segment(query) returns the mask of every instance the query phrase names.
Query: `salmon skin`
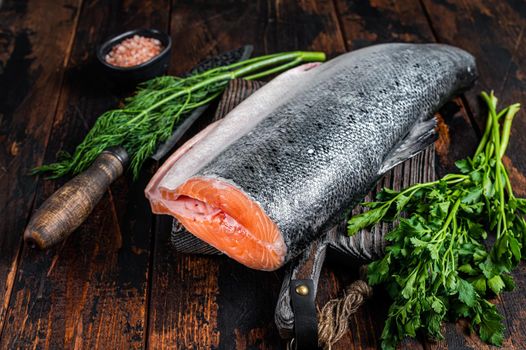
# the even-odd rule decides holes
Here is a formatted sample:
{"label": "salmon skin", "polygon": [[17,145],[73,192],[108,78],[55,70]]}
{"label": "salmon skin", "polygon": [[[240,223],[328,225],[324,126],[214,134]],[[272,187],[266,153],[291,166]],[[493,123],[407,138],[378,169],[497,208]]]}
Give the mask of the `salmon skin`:
{"label": "salmon skin", "polygon": [[469,53],[451,46],[435,44],[383,44],[344,54],[321,65],[309,64],[285,72],[257,91],[229,113],[225,118],[212,124],[176,151],[159,170],[146,188],[153,212],[173,215],[189,232],[248,267],[263,270],[275,270],[298,255],[313,241],[343,218],[386,171],[424,149],[436,139],[434,113],[454,95],[469,88],[477,78],[475,60]]}

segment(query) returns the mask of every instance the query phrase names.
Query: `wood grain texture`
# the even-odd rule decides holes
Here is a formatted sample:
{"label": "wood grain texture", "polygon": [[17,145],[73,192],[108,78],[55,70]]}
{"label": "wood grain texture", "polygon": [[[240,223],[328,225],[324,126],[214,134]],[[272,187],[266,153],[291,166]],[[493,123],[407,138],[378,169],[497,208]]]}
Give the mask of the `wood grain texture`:
{"label": "wood grain texture", "polygon": [[[0,345],[1,349],[25,348],[32,347],[43,349],[118,349],[144,348],[147,323],[147,283],[150,255],[152,214],[142,192],[151,173],[147,169],[137,182],[132,182],[130,177],[119,179],[104,196],[86,222],[64,243],[46,252],[23,249]],[[100,75],[94,63],[94,51],[97,45],[109,36],[131,28],[147,26],[168,30],[170,4],[162,1],[132,1],[118,2],[84,1],[76,31],[69,29],[75,36],[71,57],[67,63],[62,92],[54,91],[52,95],[60,96],[54,120],[40,121],[53,130],[47,152],[42,149],[33,151],[40,156],[45,155],[45,163],[55,161],[58,150],[73,151],[102,111],[116,106],[120,97],[127,94]],[[35,201],[36,208],[67,179],[56,181],[40,180]],[[55,115],[55,108],[43,107],[39,115]],[[36,30],[46,33],[47,23],[43,23]],[[53,70],[63,65],[61,61],[50,65]],[[49,9],[50,16],[55,16],[58,9]],[[43,161],[40,157],[30,165],[37,165]],[[41,86],[42,91],[46,91],[47,86]],[[72,10],[65,8],[71,16]],[[17,234],[23,233],[21,227]],[[52,40],[61,41],[52,36]]]}
{"label": "wood grain texture", "polygon": [[[482,1],[454,2],[438,0],[432,1],[424,0],[423,4],[434,28],[438,41],[462,47],[476,56],[480,76],[474,89],[466,93],[466,97],[473,112],[473,118],[481,131],[484,127],[486,118],[485,108],[478,98],[479,92],[494,90],[502,107],[517,102],[524,102],[526,98],[526,53],[523,48],[526,41],[526,3],[522,1]],[[526,160],[521,150],[526,149],[526,137],[523,132],[526,128],[526,112],[523,108],[514,120],[510,142],[505,162],[518,195],[526,197],[526,179],[523,175],[526,171]]]}
{"label": "wood grain texture", "polygon": [[[63,181],[43,181],[26,175],[30,167],[55,160],[58,150],[72,151],[101,112],[116,105],[125,92],[98,76],[92,62],[94,46],[113,33],[138,27],[151,27],[171,31],[174,44],[170,73],[182,73],[207,56],[248,43],[255,45],[255,55],[293,49],[325,50],[329,56],[379,42],[399,41],[420,42],[437,40],[466,48],[477,56],[481,77],[477,86],[463,98],[448,103],[441,111],[440,137],[435,146],[435,169],[439,176],[454,169],[454,161],[471,153],[478,141],[470,120],[483,121],[476,95],[481,89],[494,89],[504,104],[524,100],[526,59],[523,48],[526,10],[524,1],[380,0],[225,1],[209,0],[185,1],[128,1],[106,2],[72,0],[52,1],[29,1],[0,0],[0,331],[0,348],[157,348],[274,349],[283,348],[272,319],[283,271],[268,273],[249,270],[225,257],[193,257],[174,253],[169,246],[170,219],[158,219],[156,226],[142,191],[156,165],[150,162],[138,183],[123,178],[113,185],[87,221],[67,242],[46,253],[20,248],[21,235],[34,204],[38,207]],[[334,349],[376,349],[386,313],[387,295],[377,288],[374,301],[368,303],[350,320],[351,331]],[[526,270],[523,264],[516,273],[518,289],[496,300],[505,316],[508,331],[504,349],[522,349],[526,339],[525,311]],[[358,277],[357,265],[349,265],[332,251],[321,274],[318,305],[340,294],[346,285]],[[401,349],[487,349],[477,338],[469,335],[467,322],[445,325],[446,339],[437,343],[409,341],[401,345]],[[515,123],[506,164],[518,194],[526,196],[524,118],[522,111]],[[211,110],[188,134],[195,133],[212,120]],[[399,173],[392,185],[417,174]]]}
{"label": "wood grain texture", "polygon": [[476,87],[466,94],[471,106],[475,113],[474,117],[481,130],[485,124],[485,116],[480,109],[482,105],[477,102],[478,92],[494,90],[496,95],[500,98],[502,103],[511,104],[524,97],[523,89],[526,79],[524,68],[526,56],[522,47],[525,43],[526,17],[526,3],[522,1],[500,1],[496,0],[484,1],[475,0],[466,2],[437,0],[432,1],[423,0],[422,3],[429,17],[438,41],[455,45],[463,48],[475,55],[480,74]]}
{"label": "wood grain texture", "polygon": [[18,258],[21,247],[21,237],[34,200],[37,179],[27,175],[30,169],[42,161],[47,144],[64,74],[64,64],[68,59],[81,0],[59,2],[43,1],[28,3],[16,1],[3,1],[0,16],[0,217],[0,335],[4,327],[6,311],[12,291],[18,265]]}

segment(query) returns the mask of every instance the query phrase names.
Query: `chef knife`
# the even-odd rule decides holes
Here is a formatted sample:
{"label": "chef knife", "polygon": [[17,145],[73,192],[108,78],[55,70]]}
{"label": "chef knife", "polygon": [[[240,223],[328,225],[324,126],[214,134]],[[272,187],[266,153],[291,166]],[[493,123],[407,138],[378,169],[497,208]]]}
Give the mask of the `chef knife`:
{"label": "chef knife", "polygon": [[[124,171],[129,160],[128,152],[122,147],[118,146],[103,151],[95,160],[89,168],[72,179],[52,194],[32,216],[24,233],[24,240],[33,246],[46,249],[58,243],[66,238],[84,222],[109,187]],[[200,62],[188,75],[201,72],[209,69],[242,61],[250,57],[253,48],[250,44],[235,50],[226,52]],[[152,158],[158,160],[168,153],[197,119],[203,114],[208,106],[202,106],[195,110],[177,126],[169,139],[159,146]]]}

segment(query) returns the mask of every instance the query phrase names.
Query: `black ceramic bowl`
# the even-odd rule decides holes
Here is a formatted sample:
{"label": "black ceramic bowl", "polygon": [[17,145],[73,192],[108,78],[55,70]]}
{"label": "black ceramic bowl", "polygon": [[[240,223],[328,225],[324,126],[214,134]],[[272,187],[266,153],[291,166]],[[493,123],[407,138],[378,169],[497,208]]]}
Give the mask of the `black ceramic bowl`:
{"label": "black ceramic bowl", "polygon": [[[136,29],[121,34],[111,38],[98,47],[96,56],[103,70],[111,79],[121,83],[136,83],[148,80],[165,73],[169,64],[172,44],[170,36],[164,33],[154,29]],[[114,46],[126,39],[134,36],[137,35],[156,39],[160,41],[163,47],[162,51],[150,60],[138,65],[130,67],[120,67],[112,65],[106,62],[105,57]]]}

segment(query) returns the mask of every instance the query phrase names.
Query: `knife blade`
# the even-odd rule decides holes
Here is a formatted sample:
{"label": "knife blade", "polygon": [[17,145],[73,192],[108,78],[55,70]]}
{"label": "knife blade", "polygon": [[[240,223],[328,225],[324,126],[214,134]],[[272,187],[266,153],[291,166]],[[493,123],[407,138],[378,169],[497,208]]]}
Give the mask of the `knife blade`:
{"label": "knife blade", "polygon": [[[226,52],[200,62],[197,66],[190,71],[187,75],[197,74],[213,68],[246,60],[250,57],[253,51],[253,45],[246,45],[238,49]],[[163,143],[159,145],[155,154],[150,157],[157,161],[164,157],[175,145],[200,116],[205,112],[209,105],[209,103],[196,109],[186,118],[175,127],[172,135]]]}

